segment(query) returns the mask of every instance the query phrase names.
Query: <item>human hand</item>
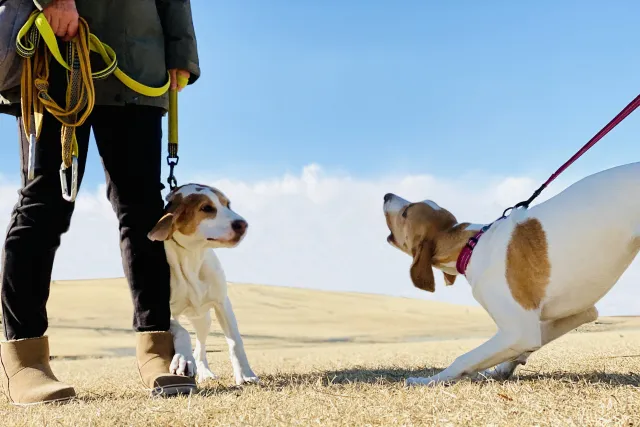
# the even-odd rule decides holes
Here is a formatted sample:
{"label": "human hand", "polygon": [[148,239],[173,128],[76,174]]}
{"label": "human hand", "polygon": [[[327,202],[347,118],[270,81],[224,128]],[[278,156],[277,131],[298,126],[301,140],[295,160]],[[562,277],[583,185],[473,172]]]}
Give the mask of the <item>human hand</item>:
{"label": "human hand", "polygon": [[75,0],[54,0],[42,10],[54,33],[59,37],[68,42],[75,37],[77,33],[79,16],[76,7]]}
{"label": "human hand", "polygon": [[169,69],[170,77],[170,89],[173,90],[177,89],[179,93],[187,84],[189,80],[190,76],[190,72],[185,70],[177,69]]}

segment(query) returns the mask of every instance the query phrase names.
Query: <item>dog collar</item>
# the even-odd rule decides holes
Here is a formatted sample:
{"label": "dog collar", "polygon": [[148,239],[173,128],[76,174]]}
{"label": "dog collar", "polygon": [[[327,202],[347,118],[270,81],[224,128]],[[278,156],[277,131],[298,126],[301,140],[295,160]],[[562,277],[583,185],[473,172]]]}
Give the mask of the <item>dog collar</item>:
{"label": "dog collar", "polygon": [[466,275],[466,269],[471,258],[474,249],[477,244],[480,237],[490,228],[493,223],[491,223],[483,227],[477,234],[470,238],[466,244],[462,249],[457,259],[456,264],[456,269],[459,274]]}

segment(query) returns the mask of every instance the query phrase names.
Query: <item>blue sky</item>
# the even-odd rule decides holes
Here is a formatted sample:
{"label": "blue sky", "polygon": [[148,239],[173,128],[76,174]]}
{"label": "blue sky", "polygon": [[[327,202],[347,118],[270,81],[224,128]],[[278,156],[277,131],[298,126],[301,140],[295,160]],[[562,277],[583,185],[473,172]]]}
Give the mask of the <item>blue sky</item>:
{"label": "blue sky", "polygon": [[[439,287],[435,295],[415,292],[408,278],[409,258],[385,244],[387,232],[380,212],[382,195],[389,190],[414,199],[432,198],[466,221],[492,221],[506,207],[522,200],[637,95],[640,84],[639,30],[640,2],[633,0],[498,1],[330,0],[311,2],[275,0],[212,1],[192,1],[202,72],[200,80],[180,94],[180,162],[177,179],[206,181],[221,187],[254,225],[240,249],[220,252],[229,280],[416,296],[462,303],[474,303],[466,286]],[[100,187],[104,180],[96,149],[92,147],[83,191],[70,233],[64,237],[53,278],[80,278],[122,275],[117,242],[117,223]],[[584,175],[616,165],[640,160],[640,112],[636,112],[578,161],[543,195],[542,200]],[[0,116],[0,139],[4,142],[0,165],[0,221],[8,221],[19,170],[15,127],[10,117]],[[639,295],[640,265],[636,262],[603,304],[605,314],[631,314],[640,312],[640,298],[628,299],[629,291]]]}
{"label": "blue sky", "polygon": [[[198,35],[202,52],[203,79],[197,94],[185,95],[185,102],[212,107],[198,111],[193,131],[182,135],[185,144],[201,144],[232,163],[222,174],[273,173],[285,169],[295,170],[309,161],[368,177],[398,171],[454,176],[478,168],[513,173],[548,171],[559,165],[638,93],[640,57],[637,53],[639,3],[633,1],[604,3],[595,1],[484,2],[470,1],[435,2],[417,1],[391,2],[378,0],[307,2],[278,1],[208,2],[195,6]],[[640,120],[633,118],[583,160],[581,167],[592,168],[640,157],[640,147],[634,140],[640,129]],[[198,168],[207,168],[206,160],[201,158]]]}

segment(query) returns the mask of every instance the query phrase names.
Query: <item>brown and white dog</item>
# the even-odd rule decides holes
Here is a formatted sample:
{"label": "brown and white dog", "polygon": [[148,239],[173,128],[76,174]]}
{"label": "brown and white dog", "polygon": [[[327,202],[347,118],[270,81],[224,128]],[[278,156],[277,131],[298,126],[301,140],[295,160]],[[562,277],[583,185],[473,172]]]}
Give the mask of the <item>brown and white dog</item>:
{"label": "brown and white dog", "polygon": [[[170,367],[171,374],[192,376],[196,373],[198,382],[216,378],[215,374],[209,369],[205,345],[211,324],[210,308],[213,309],[227,341],[236,384],[259,382],[249,364],[230,300],[227,295],[227,280],[213,248],[232,248],[238,245],[245,236],[248,225],[245,220],[231,209],[229,199],[217,189],[207,186],[195,184],[187,184],[173,190],[167,197],[166,212],[149,234],[149,239],[163,241],[171,271],[171,294],[170,305],[173,318],[170,327],[174,340],[175,354]],[[188,318],[196,331],[196,345],[192,355],[191,339],[188,331],[177,321],[181,317]]]}
{"label": "brown and white dog", "polygon": [[[449,367],[429,378],[407,378],[406,385],[433,385],[477,374],[490,378],[508,379],[519,364],[524,364],[529,356],[541,347],[583,324],[597,319],[598,314],[595,305],[614,285],[632,262],[640,249],[640,163],[632,163],[593,174],[575,183],[554,197],[529,209],[517,209],[505,218],[496,222],[479,238],[465,273],[474,297],[498,325],[498,332],[484,344],[456,359]],[[436,289],[432,267],[442,271],[446,285],[452,285],[459,273],[455,263],[466,244],[485,225],[461,223],[448,211],[429,200],[413,204],[391,193],[384,196],[384,212],[391,235],[387,238],[390,244],[414,258],[409,273],[415,287],[432,292]]]}

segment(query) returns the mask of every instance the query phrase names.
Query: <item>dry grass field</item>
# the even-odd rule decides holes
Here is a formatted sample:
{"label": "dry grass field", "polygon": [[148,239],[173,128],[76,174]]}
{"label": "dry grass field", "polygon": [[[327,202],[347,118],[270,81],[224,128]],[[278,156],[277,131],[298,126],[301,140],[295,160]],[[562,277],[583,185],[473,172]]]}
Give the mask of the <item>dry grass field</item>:
{"label": "dry grass field", "polygon": [[210,366],[221,378],[202,385],[197,395],[170,399],[151,399],[140,389],[133,355],[134,337],[130,329],[131,303],[125,282],[114,280],[53,283],[49,311],[53,367],[59,378],[75,385],[80,397],[70,405],[20,408],[0,403],[1,423],[8,426],[106,426],[321,425],[491,425],[502,426],[549,425],[640,425],[640,320],[632,317],[603,318],[554,342],[531,357],[511,381],[476,383],[466,380],[447,387],[405,389],[402,382],[406,376],[429,375],[447,366],[455,357],[477,345],[496,330],[487,315],[480,309],[431,302],[380,296],[234,284],[229,289],[252,367],[262,380],[260,386],[234,387],[226,344],[215,324],[208,345]]}

